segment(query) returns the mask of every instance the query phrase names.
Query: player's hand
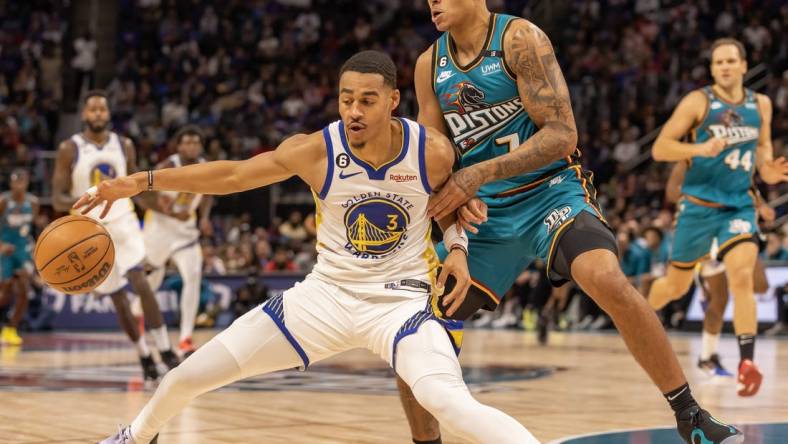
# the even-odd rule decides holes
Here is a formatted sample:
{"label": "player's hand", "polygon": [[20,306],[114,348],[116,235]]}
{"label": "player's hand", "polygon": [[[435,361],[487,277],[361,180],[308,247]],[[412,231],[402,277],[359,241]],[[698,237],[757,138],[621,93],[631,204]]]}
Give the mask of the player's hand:
{"label": "player's hand", "polygon": [[199,228],[201,232],[204,236],[209,236],[207,237],[213,236],[213,226],[209,218],[201,218],[199,221]]}
{"label": "player's hand", "polygon": [[468,269],[466,253],[461,249],[456,248],[449,252],[442,265],[442,268],[437,280],[437,286],[439,290],[445,288],[446,281],[450,275],[456,279],[456,283],[450,293],[442,297],[442,303],[447,309],[445,314],[450,317],[460,308],[466,296],[471,283]]}
{"label": "player's hand", "polygon": [[764,162],[762,166],[759,169],[759,173],[764,182],[771,184],[775,184],[788,181],[788,161],[786,161],[785,157],[779,157],[779,158]]}
{"label": "player's hand", "polygon": [[714,137],[699,145],[698,146],[698,151],[696,155],[702,157],[715,157],[726,148],[727,142],[723,139]]}
{"label": "player's hand", "polygon": [[7,256],[11,255],[15,250],[15,246],[13,244],[7,243],[3,243],[1,244],[0,245],[0,254]]}
{"label": "player's hand", "polygon": [[81,214],[86,214],[98,206],[104,203],[104,206],[99,218],[103,219],[109,212],[114,202],[119,199],[132,197],[140,193],[142,190],[138,189],[136,181],[128,175],[107,181],[103,181],[96,186],[89,188],[71,208],[82,209]]}
{"label": "player's hand", "polygon": [[478,228],[475,226],[481,224],[487,221],[487,206],[481,199],[474,197],[464,204],[457,212],[458,221],[464,229],[478,235]]}
{"label": "player's hand", "polygon": [[157,203],[160,210],[165,214],[171,214],[172,207],[174,203],[174,199],[166,195],[159,193],[157,196]]}
{"label": "player's hand", "polygon": [[776,211],[772,207],[765,203],[763,203],[757,207],[757,211],[760,216],[765,222],[770,223],[774,222],[776,218]]}
{"label": "player's hand", "polygon": [[455,172],[443,186],[437,194],[431,197],[428,206],[428,215],[436,220],[441,220],[474,197],[483,183],[483,176],[480,170],[474,167],[468,167]]}
{"label": "player's hand", "polygon": [[171,217],[173,217],[179,220],[180,221],[187,221],[190,219],[191,215],[189,211],[183,211],[173,212],[171,213]]}

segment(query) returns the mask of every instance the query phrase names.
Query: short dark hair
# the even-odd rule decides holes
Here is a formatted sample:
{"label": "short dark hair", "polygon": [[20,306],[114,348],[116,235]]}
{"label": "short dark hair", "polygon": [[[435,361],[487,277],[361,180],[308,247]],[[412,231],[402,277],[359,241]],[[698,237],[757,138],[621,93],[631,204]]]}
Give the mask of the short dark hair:
{"label": "short dark hair", "polygon": [[99,89],[95,89],[87,92],[82,103],[86,105],[89,100],[90,99],[94,97],[100,97],[106,99],[104,100],[108,100],[108,96],[106,92],[106,91]]}
{"label": "short dark hair", "polygon": [[180,144],[184,136],[196,136],[200,139],[200,143],[204,145],[205,140],[204,135],[201,129],[195,125],[186,125],[178,130],[175,135],[174,138],[176,145]]}
{"label": "short dark hair", "polygon": [[340,76],[348,71],[363,73],[371,73],[383,75],[385,85],[395,88],[397,83],[397,77],[396,66],[391,58],[385,52],[370,50],[366,50],[358,53],[349,58],[342,66],[340,72]]}
{"label": "short dark hair", "polygon": [[644,237],[649,231],[650,231],[655,233],[659,238],[661,241],[663,238],[663,234],[662,230],[661,230],[655,226],[652,225],[645,228],[644,228],[642,233]]}
{"label": "short dark hair", "polygon": [[726,45],[732,45],[736,47],[742,60],[746,60],[746,51],[745,47],[739,40],[732,38],[725,37],[717,39],[712,43],[709,55],[710,59],[713,53],[718,47]]}
{"label": "short dark hair", "polygon": [[16,180],[21,177],[30,178],[30,174],[26,169],[22,168],[14,168],[11,173],[10,176],[11,180]]}

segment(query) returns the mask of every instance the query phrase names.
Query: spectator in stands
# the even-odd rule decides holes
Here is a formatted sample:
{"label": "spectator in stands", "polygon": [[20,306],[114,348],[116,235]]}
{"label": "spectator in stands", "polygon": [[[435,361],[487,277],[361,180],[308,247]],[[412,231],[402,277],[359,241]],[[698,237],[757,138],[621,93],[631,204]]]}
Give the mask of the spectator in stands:
{"label": "spectator in stands", "polygon": [[304,226],[302,213],[298,211],[293,211],[290,215],[287,221],[283,222],[279,227],[279,234],[283,237],[289,240],[303,241],[308,237],[308,233]]}
{"label": "spectator in stands", "polygon": [[269,262],[266,265],[264,269],[266,272],[283,271],[297,271],[297,268],[294,262],[290,259],[287,248],[281,246],[277,247],[273,256]]}

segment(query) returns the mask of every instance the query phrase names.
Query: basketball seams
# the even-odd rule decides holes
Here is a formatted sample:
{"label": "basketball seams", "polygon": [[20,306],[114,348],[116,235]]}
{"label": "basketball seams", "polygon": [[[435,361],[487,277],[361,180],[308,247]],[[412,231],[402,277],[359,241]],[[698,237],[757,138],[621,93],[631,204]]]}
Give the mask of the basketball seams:
{"label": "basketball seams", "polygon": [[88,237],[81,239],[75,243],[67,247],[62,250],[45,264],[39,268],[39,272],[43,272],[48,266],[63,254],[69,251],[73,248],[84,242],[94,238],[98,236],[103,236],[108,237],[110,243],[112,242],[111,238],[104,233],[96,233]]}
{"label": "basketball seams", "polygon": [[56,220],[46,227],[37,240],[36,243],[33,254],[34,258],[37,257],[38,248],[43,242],[46,237],[57,228],[73,222],[81,222],[79,221],[90,222],[100,226],[100,224],[94,220],[88,217],[80,215],[71,215],[62,217]]}
{"label": "basketball seams", "polygon": [[[114,248],[110,241],[107,248],[102,256],[94,266],[87,271],[81,275],[71,280],[60,283],[50,283],[49,285],[61,287],[84,277],[94,271],[98,266],[102,264],[105,257],[106,257],[110,250],[113,250],[113,257],[114,255]],[[114,256],[112,261],[114,263]]]}

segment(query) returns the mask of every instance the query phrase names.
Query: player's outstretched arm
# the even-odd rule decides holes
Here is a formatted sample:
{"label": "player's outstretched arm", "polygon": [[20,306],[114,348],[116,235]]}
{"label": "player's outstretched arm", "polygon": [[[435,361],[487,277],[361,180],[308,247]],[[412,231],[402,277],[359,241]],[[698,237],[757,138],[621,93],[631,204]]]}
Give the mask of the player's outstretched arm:
{"label": "player's outstretched arm", "polygon": [[664,125],[652,147],[652,155],[655,161],[671,162],[689,159],[696,156],[715,157],[725,148],[726,142],[722,139],[712,138],[701,144],[680,142],[690,131],[694,127],[700,124],[707,105],[707,99],[701,91],[693,91],[682,99],[669,119]]}
{"label": "player's outstretched arm", "polygon": [[761,124],[758,144],[756,150],[756,166],[761,177],[767,184],[773,184],[788,181],[788,163],[784,157],[773,159],[773,149],[771,137],[772,103],[768,96],[758,94],[757,99],[758,107],[761,118]]}
{"label": "player's outstretched arm", "polygon": [[442,134],[447,135],[443,114],[437,97],[433,88],[432,69],[433,45],[428,50],[421,54],[417,60],[414,71],[414,84],[419,111],[417,121],[425,127],[430,127],[436,129]]}
{"label": "player's outstretched arm", "polygon": [[89,190],[74,204],[74,208],[82,208],[83,215],[102,203],[107,202],[100,217],[106,216],[113,202],[119,199],[134,196],[146,190],[159,191],[174,191],[194,193],[223,195],[257,188],[279,182],[295,175],[299,175],[311,182],[304,176],[319,164],[319,155],[325,156],[322,134],[319,132],[308,135],[295,135],[285,140],[276,150],[260,154],[250,159],[239,161],[215,161],[181,167],[136,173],[128,176],[102,182],[96,188]]}

